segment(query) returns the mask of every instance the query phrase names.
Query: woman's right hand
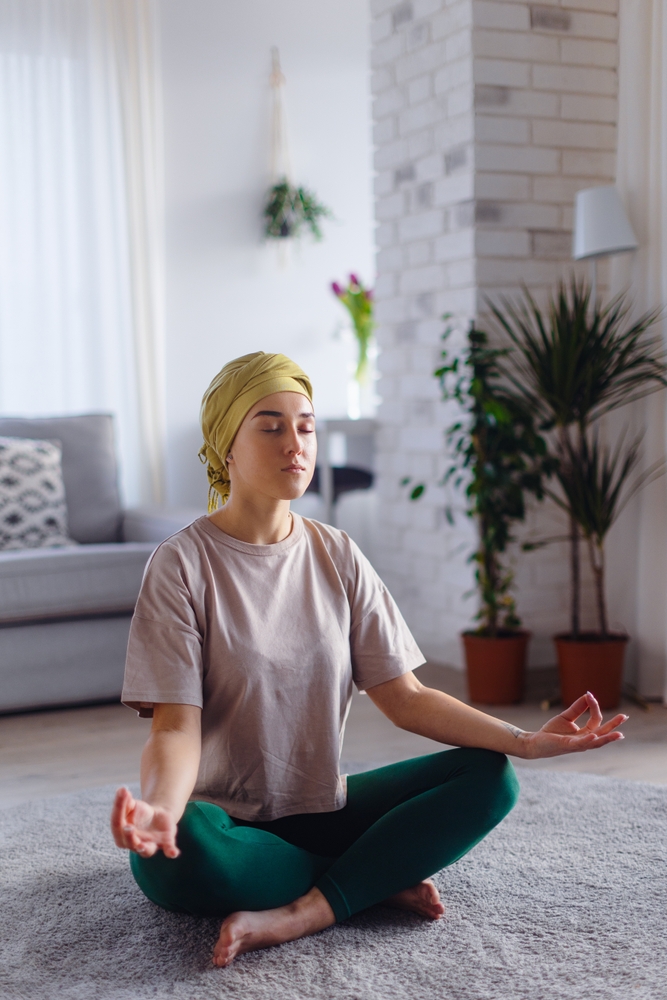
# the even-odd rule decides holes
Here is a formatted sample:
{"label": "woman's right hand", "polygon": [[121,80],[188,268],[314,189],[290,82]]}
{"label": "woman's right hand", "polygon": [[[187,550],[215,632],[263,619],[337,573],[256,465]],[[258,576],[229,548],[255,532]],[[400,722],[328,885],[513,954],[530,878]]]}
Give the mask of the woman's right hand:
{"label": "woman's right hand", "polygon": [[155,807],[144,801],[135,799],[127,787],[117,789],[111,815],[111,830],[117,846],[134,851],[141,857],[147,858],[152,856],[161,849],[167,858],[177,858],[180,853],[176,845],[177,824],[171,811],[162,807]]}

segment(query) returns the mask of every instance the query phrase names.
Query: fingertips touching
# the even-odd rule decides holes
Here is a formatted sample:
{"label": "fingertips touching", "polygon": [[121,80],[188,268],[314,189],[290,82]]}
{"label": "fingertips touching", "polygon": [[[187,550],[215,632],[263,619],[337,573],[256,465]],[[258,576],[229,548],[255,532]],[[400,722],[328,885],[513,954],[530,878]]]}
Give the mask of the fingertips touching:
{"label": "fingertips touching", "polygon": [[594,695],[589,690],[586,694],[586,699],[591,720],[600,721],[602,720],[602,713],[598,702]]}

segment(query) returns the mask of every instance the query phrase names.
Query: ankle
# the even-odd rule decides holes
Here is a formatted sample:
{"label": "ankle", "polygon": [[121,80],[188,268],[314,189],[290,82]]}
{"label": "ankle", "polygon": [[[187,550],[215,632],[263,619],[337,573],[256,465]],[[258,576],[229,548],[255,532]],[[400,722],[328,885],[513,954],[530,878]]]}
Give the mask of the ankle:
{"label": "ankle", "polygon": [[287,906],[292,921],[302,927],[305,933],[323,929],[335,923],[335,916],[329,903],[319,889],[313,888],[306,894]]}

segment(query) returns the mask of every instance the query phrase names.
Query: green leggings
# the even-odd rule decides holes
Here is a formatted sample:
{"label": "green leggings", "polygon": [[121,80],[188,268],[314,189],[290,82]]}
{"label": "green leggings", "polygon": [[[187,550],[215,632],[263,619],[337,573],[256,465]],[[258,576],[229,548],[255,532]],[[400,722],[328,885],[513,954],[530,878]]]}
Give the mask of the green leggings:
{"label": "green leggings", "polygon": [[248,822],[231,818],[221,807],[205,802],[189,802],[178,827],[179,858],[169,860],[160,852],[148,859],[131,853],[131,869],[138,884],[148,898],[164,908],[200,916],[221,917],[235,911],[268,909],[288,904],[315,886],[325,895],[338,922],[417,883],[464,856],[508,814],[518,798],[518,781],[506,756],[488,750],[460,748],[424,756],[348,777],[348,802],[340,811],[294,815],[267,822]]}

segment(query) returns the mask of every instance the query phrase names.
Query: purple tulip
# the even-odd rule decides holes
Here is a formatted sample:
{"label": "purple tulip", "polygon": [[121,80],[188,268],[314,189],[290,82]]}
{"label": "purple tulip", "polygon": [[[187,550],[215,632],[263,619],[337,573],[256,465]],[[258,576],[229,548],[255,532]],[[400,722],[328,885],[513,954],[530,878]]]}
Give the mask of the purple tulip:
{"label": "purple tulip", "polygon": [[361,287],[361,284],[357,276],[353,273],[351,273],[349,277],[350,281],[350,283],[357,286],[357,287]]}
{"label": "purple tulip", "polygon": [[341,287],[338,283],[334,281],[331,286],[333,292],[336,296],[341,297],[344,293]]}

